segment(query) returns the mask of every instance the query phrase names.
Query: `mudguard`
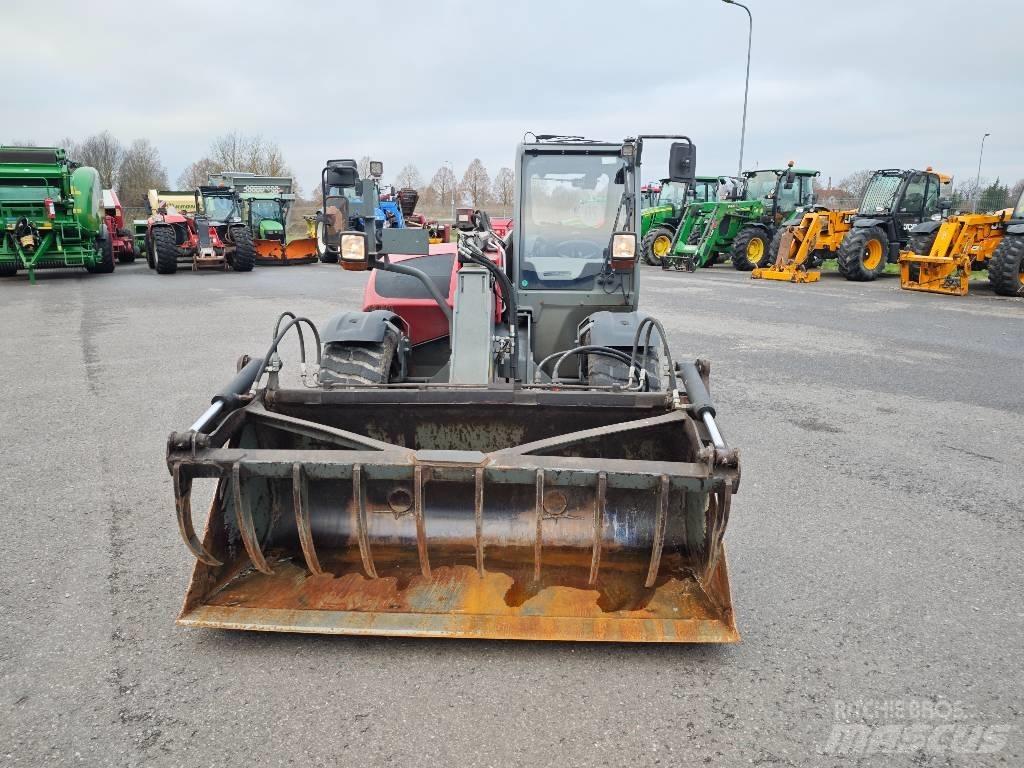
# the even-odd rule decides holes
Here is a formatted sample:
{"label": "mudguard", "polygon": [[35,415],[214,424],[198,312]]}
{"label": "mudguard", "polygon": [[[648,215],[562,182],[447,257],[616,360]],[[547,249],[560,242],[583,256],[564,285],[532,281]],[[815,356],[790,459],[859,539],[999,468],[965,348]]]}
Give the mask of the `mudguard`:
{"label": "mudguard", "polygon": [[857,217],[852,223],[852,228],[867,228],[879,226],[885,227],[888,223],[888,219],[872,218],[865,218]]}
{"label": "mudguard", "polygon": [[941,221],[926,220],[912,227],[908,232],[911,234],[930,234],[937,231],[941,225]]}
{"label": "mudguard", "polygon": [[389,328],[403,327],[404,323],[394,312],[380,309],[368,312],[356,311],[343,312],[332,317],[323,328],[321,338],[323,344],[338,342],[378,343],[383,341]]}
{"label": "mudguard", "polygon": [[[588,344],[618,348],[632,348],[639,323],[651,315],[645,311],[623,312],[600,311],[591,315],[580,325],[578,338],[582,338],[584,332],[588,333]],[[660,349],[661,345],[660,337],[656,329],[652,332],[651,343],[655,348]],[[646,337],[646,331],[642,334]]]}
{"label": "mudguard", "polygon": [[1024,235],[1024,222],[1019,223],[1015,223],[1008,226],[1006,230],[1006,234],[1015,235]]}

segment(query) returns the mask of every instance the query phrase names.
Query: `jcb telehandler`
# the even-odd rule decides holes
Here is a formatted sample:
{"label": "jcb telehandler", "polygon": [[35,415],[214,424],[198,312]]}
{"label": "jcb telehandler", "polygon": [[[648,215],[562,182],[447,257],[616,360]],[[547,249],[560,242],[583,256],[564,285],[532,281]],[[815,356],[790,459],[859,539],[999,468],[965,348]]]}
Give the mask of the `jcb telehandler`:
{"label": "jcb telehandler", "polygon": [[[692,183],[696,152],[686,137],[644,136],[615,143],[542,135],[518,149],[513,228],[504,239],[491,232],[486,214],[474,212],[475,227],[454,243],[429,246],[423,229],[379,227],[375,178],[360,178],[355,160],[331,161],[324,172],[328,237],[346,270],[370,270],[362,310],[341,312],[319,326],[288,311],[280,317],[266,354],[240,360],[238,374],[189,429],[170,434],[167,453],[181,535],[197,560],[179,623],[188,626],[369,635],[667,642],[735,642],[737,636],[722,540],[740,475],[737,452],[725,445],[707,388],[709,363],[691,358],[677,363],[661,322],[638,309],[638,176],[645,142],[672,139],[669,175],[676,182]],[[220,480],[202,541],[193,530],[190,498],[194,478]],[[296,329],[305,387],[284,386],[281,340]]]}
{"label": "jcb telehandler", "polygon": [[1009,296],[1024,295],[1024,191],[1014,207],[991,214],[964,214],[948,217],[943,222],[926,221],[911,230],[907,248],[900,254],[901,285],[903,289],[957,295],[967,295],[972,270],[987,269],[989,281],[996,293]]}
{"label": "jcb telehandler", "polygon": [[712,265],[729,255],[735,270],[749,271],[769,263],[769,246],[776,231],[796,213],[800,213],[814,202],[814,181],[819,171],[795,168],[791,160],[786,169],[745,171],[740,199],[691,205],[675,234],[669,254],[662,260],[662,267],[689,271]]}
{"label": "jcb telehandler", "polygon": [[864,191],[857,213],[850,222],[851,231],[844,237],[837,253],[838,271],[851,281],[872,281],[884,271],[887,263],[898,263],[900,252],[907,244],[911,228],[925,221],[939,221],[947,215],[951,206],[949,192],[953,177],[933,171],[930,166],[923,171],[890,169],[876,170]]}
{"label": "jcb telehandler", "polygon": [[802,283],[819,281],[821,264],[836,253],[850,227],[856,210],[835,211],[822,208],[803,213],[798,223],[782,227],[775,233],[770,248],[770,266],[755,268],[751,274],[752,278]]}

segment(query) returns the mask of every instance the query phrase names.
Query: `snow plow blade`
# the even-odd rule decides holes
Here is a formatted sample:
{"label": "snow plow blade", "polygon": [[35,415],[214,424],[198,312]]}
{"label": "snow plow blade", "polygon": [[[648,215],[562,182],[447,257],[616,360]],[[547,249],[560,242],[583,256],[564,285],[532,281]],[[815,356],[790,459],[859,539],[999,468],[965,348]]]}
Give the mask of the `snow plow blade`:
{"label": "snow plow blade", "polygon": [[[738,642],[722,539],[740,474],[735,451],[719,449],[688,405],[664,393],[394,386],[371,389],[269,389],[235,398],[237,407],[210,430],[172,433],[167,446],[180,532],[197,560],[178,624],[194,627],[336,634],[580,641],[673,642]],[[219,478],[202,541],[194,534],[191,489],[195,478]]]}

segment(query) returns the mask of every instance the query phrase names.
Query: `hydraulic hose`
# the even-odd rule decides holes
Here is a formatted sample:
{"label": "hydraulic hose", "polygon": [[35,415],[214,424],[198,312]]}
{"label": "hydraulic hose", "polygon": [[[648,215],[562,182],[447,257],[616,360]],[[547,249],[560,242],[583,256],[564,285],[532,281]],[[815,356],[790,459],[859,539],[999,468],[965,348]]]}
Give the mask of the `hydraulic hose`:
{"label": "hydraulic hose", "polygon": [[509,329],[512,340],[513,352],[510,362],[511,377],[513,381],[517,380],[519,348],[518,339],[518,304],[514,287],[510,279],[506,273],[484,255],[482,251],[478,254],[471,248],[467,247],[464,254],[471,262],[487,269],[501,286],[508,316]]}

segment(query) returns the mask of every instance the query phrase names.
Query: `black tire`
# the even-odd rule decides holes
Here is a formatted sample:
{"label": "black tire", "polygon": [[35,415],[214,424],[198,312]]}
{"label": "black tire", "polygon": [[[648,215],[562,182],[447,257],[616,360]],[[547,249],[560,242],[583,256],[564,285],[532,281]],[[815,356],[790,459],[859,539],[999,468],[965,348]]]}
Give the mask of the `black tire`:
{"label": "black tire", "polygon": [[231,230],[235,248],[231,261],[232,269],[237,272],[251,272],[255,263],[256,254],[251,231],[246,227],[236,227]]}
{"label": "black tire", "polygon": [[907,250],[915,254],[922,255],[929,255],[938,233],[938,230],[930,233],[924,233],[910,234],[905,250]]}
{"label": "black tire", "polygon": [[769,248],[768,264],[775,264],[777,260],[782,238],[786,230],[786,227],[780,227],[773,236]]}
{"label": "black tire", "polygon": [[[629,365],[607,356],[601,355],[587,354],[586,369],[587,385],[594,386],[609,387],[615,385],[626,386],[629,380]],[[660,367],[660,356],[656,353],[648,359],[645,367],[647,371],[649,391],[657,391],[661,390],[659,373]],[[582,339],[582,344],[586,345],[590,343],[588,332]],[[568,363],[560,368],[561,373],[570,367]],[[628,357],[632,349],[622,349]],[[638,358],[641,356],[638,350]]]}
{"label": "black tire", "polygon": [[[884,270],[888,261],[889,238],[881,227],[865,227],[850,231],[845,237],[837,253],[837,257],[842,273],[847,280],[862,282],[875,280]],[[877,258],[877,263],[872,264],[873,258]]]}
{"label": "black tire", "polygon": [[112,273],[115,268],[115,260],[114,258],[111,238],[107,237],[97,241],[100,258],[96,263],[85,267],[86,271],[93,274],[103,274]]}
{"label": "black tire", "polygon": [[138,256],[133,240],[129,240],[130,245],[127,250],[120,252],[117,258],[118,263],[124,264],[133,263]]}
{"label": "black tire", "polygon": [[667,239],[670,247],[676,233],[669,227],[661,225],[662,226],[652,227],[645,236],[642,241],[641,250],[643,257],[647,264],[654,266],[660,266],[662,263],[662,256],[657,255],[654,251],[655,241]]}
{"label": "black tire", "polygon": [[321,385],[377,385],[387,383],[394,377],[397,371],[397,358],[396,353],[398,338],[396,334],[389,331],[382,342],[371,343],[335,342],[326,344],[323,350],[319,376]]}
{"label": "black tire", "polygon": [[161,226],[153,228],[151,236],[152,240],[153,258],[157,274],[174,274],[178,269],[177,257],[178,249],[174,233],[170,227]]}
{"label": "black tire", "polygon": [[19,262],[16,260],[12,262],[7,262],[0,264],[0,277],[11,277],[17,274],[19,267]]}
{"label": "black tire", "polygon": [[[767,266],[770,262],[770,240],[767,230],[761,226],[751,225],[743,226],[733,240],[731,257],[734,268],[740,271],[751,271],[756,268]],[[760,256],[756,255],[759,250]]]}
{"label": "black tire", "polygon": [[146,256],[147,265],[149,269],[154,270],[156,265],[152,239],[147,235],[145,242]]}
{"label": "black tire", "polygon": [[324,240],[324,225],[323,221],[318,221],[316,225],[316,247],[318,259],[322,263],[338,263],[339,257],[338,252],[326,244]]}
{"label": "black tire", "polygon": [[1006,234],[1003,238],[992,255],[988,267],[988,278],[993,289],[998,295],[1007,296],[1024,296],[1024,236]]}

